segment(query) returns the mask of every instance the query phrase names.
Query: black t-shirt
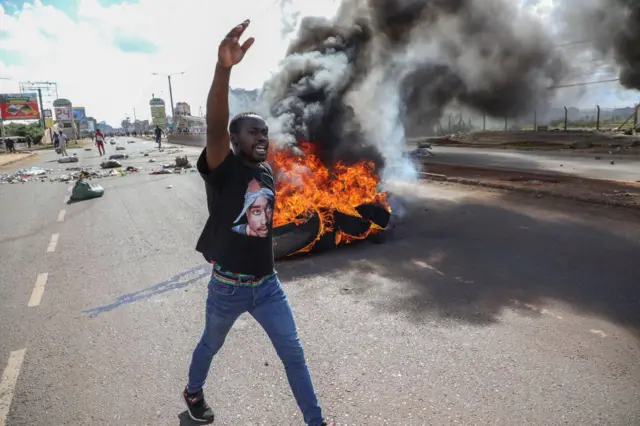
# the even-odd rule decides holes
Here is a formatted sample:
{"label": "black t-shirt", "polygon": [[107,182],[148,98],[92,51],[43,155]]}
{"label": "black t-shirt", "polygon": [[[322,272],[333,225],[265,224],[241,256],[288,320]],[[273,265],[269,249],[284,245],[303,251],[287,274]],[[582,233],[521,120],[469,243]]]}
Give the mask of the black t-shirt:
{"label": "black t-shirt", "polygon": [[274,262],[272,242],[272,228],[275,199],[275,189],[273,172],[267,163],[260,163],[259,167],[253,168],[246,165],[230,151],[224,161],[211,172],[206,163],[206,147],[198,159],[197,168],[205,182],[209,217],[195,249],[202,253],[207,261],[215,261],[224,271],[259,276],[265,276],[274,272]]}

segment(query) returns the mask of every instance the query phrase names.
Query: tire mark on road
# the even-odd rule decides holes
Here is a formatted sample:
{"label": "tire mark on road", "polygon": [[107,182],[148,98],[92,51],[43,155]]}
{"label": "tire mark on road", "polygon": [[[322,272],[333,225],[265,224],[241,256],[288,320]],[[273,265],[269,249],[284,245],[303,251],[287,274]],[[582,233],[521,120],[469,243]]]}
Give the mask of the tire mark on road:
{"label": "tire mark on road", "polygon": [[132,303],[141,300],[147,300],[159,294],[174,290],[183,288],[199,281],[211,274],[211,265],[199,265],[181,272],[165,281],[143,289],[117,297],[114,303],[82,311],[92,318],[96,317],[101,314],[114,310],[122,305]]}

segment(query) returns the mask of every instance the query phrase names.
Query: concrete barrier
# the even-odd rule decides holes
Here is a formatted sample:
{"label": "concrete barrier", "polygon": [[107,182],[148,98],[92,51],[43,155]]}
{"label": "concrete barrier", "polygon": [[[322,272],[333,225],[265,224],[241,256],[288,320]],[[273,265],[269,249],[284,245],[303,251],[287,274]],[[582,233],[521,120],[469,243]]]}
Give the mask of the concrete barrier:
{"label": "concrete barrier", "polygon": [[201,147],[205,148],[206,144],[206,134],[173,134],[168,136],[168,143],[173,144],[190,146]]}

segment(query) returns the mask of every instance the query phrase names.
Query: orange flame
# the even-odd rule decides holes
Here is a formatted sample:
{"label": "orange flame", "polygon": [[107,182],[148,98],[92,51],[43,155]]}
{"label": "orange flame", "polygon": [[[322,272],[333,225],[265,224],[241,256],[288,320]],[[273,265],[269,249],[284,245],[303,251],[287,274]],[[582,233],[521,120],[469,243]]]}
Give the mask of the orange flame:
{"label": "orange flame", "polygon": [[[299,252],[309,251],[322,235],[334,231],[334,210],[353,216],[361,217],[355,208],[362,204],[369,203],[379,204],[390,210],[387,198],[387,193],[378,191],[379,178],[372,162],[363,161],[347,166],[339,161],[330,171],[313,152],[313,144],[306,142],[297,144],[302,153],[300,156],[291,150],[278,150],[270,154],[270,162],[274,170],[277,193],[274,216],[274,227],[281,226],[290,223],[302,223],[316,212],[320,219],[320,231],[315,241]],[[335,245],[349,243],[355,240],[364,239],[370,235],[382,231],[381,227],[372,222],[369,230],[364,234],[355,236],[347,234],[339,230],[335,232]]]}

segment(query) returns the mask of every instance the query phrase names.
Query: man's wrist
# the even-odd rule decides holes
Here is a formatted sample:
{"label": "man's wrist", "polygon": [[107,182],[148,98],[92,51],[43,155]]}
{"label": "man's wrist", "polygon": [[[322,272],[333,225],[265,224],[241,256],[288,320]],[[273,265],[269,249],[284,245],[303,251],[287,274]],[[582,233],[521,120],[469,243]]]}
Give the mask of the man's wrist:
{"label": "man's wrist", "polygon": [[233,65],[228,67],[223,66],[223,65],[218,62],[216,64],[216,71],[219,71],[217,70],[224,72],[230,72]]}

